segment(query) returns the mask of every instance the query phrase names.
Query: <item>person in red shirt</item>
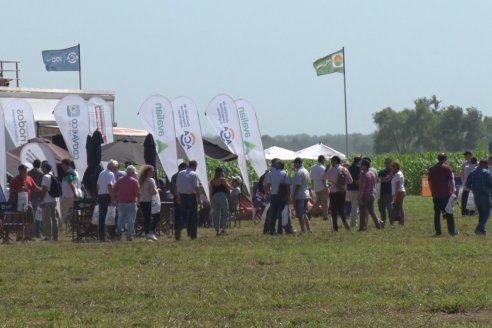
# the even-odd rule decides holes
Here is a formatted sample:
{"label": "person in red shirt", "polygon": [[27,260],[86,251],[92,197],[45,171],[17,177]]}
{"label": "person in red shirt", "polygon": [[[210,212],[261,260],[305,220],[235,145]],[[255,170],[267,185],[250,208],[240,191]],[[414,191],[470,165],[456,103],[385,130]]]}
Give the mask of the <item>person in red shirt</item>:
{"label": "person in red shirt", "polygon": [[441,215],[443,214],[447,221],[447,226],[449,234],[453,236],[458,234],[455,227],[455,222],[453,214],[446,213],[445,209],[449,199],[453,193],[453,178],[452,171],[448,164],[446,164],[447,157],[444,153],[440,153],[437,158],[439,162],[429,169],[428,180],[433,199],[434,207],[434,218],[435,236],[439,236],[442,234],[441,229]]}
{"label": "person in red shirt", "polygon": [[125,223],[128,223],[127,236],[127,241],[133,241],[135,220],[137,211],[137,203],[140,197],[140,187],[137,179],[135,166],[129,165],[126,169],[126,175],[116,181],[113,190],[116,196],[118,213],[117,231],[116,231],[118,240],[121,236]]}
{"label": "person in red shirt", "polygon": [[28,175],[28,169],[26,165],[22,164],[18,166],[18,170],[19,174],[13,178],[10,184],[9,197],[9,202],[15,203],[17,208],[18,196],[18,192],[28,192],[28,197],[29,203],[26,210],[26,226],[25,230],[27,239],[31,239],[31,236],[35,233],[32,231],[32,227],[34,219],[34,212],[31,203],[31,195],[32,191],[41,191],[41,187],[36,184],[32,177]]}

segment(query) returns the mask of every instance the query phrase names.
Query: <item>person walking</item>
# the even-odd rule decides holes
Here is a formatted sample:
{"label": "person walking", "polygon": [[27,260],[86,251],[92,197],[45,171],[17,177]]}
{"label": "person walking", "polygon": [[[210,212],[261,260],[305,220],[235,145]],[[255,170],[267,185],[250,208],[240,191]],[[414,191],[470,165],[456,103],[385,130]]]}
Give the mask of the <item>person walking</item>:
{"label": "person walking", "polygon": [[215,170],[214,176],[210,182],[210,194],[212,198],[211,200],[212,214],[213,225],[216,232],[216,237],[227,233],[226,232],[225,229],[227,225],[229,215],[229,211],[228,196],[231,188],[225,177],[224,171],[221,167],[217,167]]}
{"label": "person walking", "polygon": [[57,198],[50,195],[51,181],[54,177],[51,173],[52,166],[47,162],[44,162],[40,165],[44,175],[43,176],[41,187],[41,201],[39,206],[43,209],[42,214],[42,221],[43,233],[46,241],[52,240],[55,241],[59,240],[59,227],[60,223],[58,219],[56,214]]}
{"label": "person walking", "polygon": [[361,161],[361,167],[359,183],[359,210],[360,214],[359,231],[367,231],[368,215],[370,215],[377,229],[381,229],[383,225],[382,221],[378,219],[376,215],[374,210],[375,192],[375,187],[377,178],[372,170],[370,170],[371,164],[369,160],[365,159]]}
{"label": "person walking", "polygon": [[392,208],[392,218],[393,222],[398,221],[400,225],[404,225],[405,219],[405,215],[403,206],[403,202],[406,195],[406,192],[404,184],[404,176],[400,168],[400,163],[397,161],[393,161],[392,166],[392,175],[391,186],[393,199]]}
{"label": "person walking", "polygon": [[176,224],[176,240],[180,240],[181,236],[181,231],[183,228],[183,223],[185,224],[188,232],[191,239],[197,239],[197,234],[198,218],[197,213],[200,200],[200,192],[198,174],[195,172],[198,164],[195,160],[191,160],[185,170],[179,172],[177,176],[177,183],[176,181],[178,196],[178,203],[180,204],[181,220],[180,225]]}
{"label": "person walking", "polygon": [[347,183],[352,183],[353,181],[352,177],[348,169],[342,166],[340,157],[334,156],[330,159],[331,163],[331,167],[325,171],[324,178],[329,182],[329,195],[332,213],[333,228],[334,232],[338,231],[338,217],[339,215],[346,230],[350,230],[350,227],[347,221],[344,206],[345,208],[346,189]]}
{"label": "person walking", "polygon": [[102,243],[106,238],[105,224],[105,220],[108,209],[110,205],[115,203],[115,198],[113,190],[113,187],[115,183],[115,174],[118,170],[119,163],[114,160],[110,160],[107,165],[107,168],[100,173],[98,177],[97,184],[98,203],[99,209],[99,227],[98,229],[99,239]]}
{"label": "person walking", "polygon": [[117,202],[118,218],[116,236],[119,239],[124,230],[125,222],[127,225],[127,241],[132,241],[134,236],[134,229],[137,210],[137,202],[140,197],[140,187],[136,175],[136,170],[133,165],[129,165],[126,169],[126,175],[122,177],[114,184],[113,191]]}
{"label": "person walking", "polygon": [[310,223],[306,213],[309,196],[308,183],[309,179],[309,175],[308,170],[304,168],[302,159],[298,157],[293,160],[295,172],[293,179],[292,186],[293,184],[292,198],[294,205],[295,211],[298,218],[301,230],[301,233],[307,232],[311,232]]}
{"label": "person walking", "polygon": [[[140,197],[139,201],[140,209],[143,215],[143,222],[144,232],[147,240],[152,241],[157,241],[158,239],[155,233],[157,225],[159,224],[160,218],[160,212],[152,214],[152,201],[154,197],[159,197],[159,193],[160,189],[157,188],[156,182],[154,178],[155,172],[153,165],[145,165],[140,173],[139,177],[140,193]],[[160,205],[160,197],[159,199],[159,207]]]}
{"label": "person walking", "polygon": [[484,159],[479,161],[479,166],[472,172],[471,172],[467,178],[466,187],[470,189],[473,193],[479,217],[479,222],[474,232],[478,235],[486,235],[486,225],[489,218],[491,206],[491,201],[492,179],[490,172],[488,170],[488,161]]}
{"label": "person walking", "polygon": [[319,155],[317,164],[312,167],[311,170],[312,187],[315,193],[316,198],[315,202],[307,214],[312,217],[312,212],[318,210],[321,205],[322,210],[323,220],[328,220],[328,188],[326,184],[326,181],[323,177],[325,170],[324,161],[325,163],[325,158],[323,155]]}
{"label": "person walking", "polygon": [[453,236],[458,234],[455,225],[454,215],[446,212],[445,209],[450,198],[454,196],[454,187],[452,170],[446,162],[447,158],[446,154],[440,153],[437,157],[438,162],[429,169],[428,178],[429,185],[433,199],[434,209],[434,222],[435,236],[439,236],[442,234],[441,227],[441,220],[442,214],[447,221],[447,226],[449,234]]}

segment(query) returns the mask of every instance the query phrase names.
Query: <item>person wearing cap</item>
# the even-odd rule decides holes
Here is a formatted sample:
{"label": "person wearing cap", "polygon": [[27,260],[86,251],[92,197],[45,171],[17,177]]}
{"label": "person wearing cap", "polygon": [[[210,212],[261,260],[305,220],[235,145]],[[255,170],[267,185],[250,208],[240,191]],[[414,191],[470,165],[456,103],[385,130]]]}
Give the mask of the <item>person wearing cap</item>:
{"label": "person wearing cap", "polygon": [[43,175],[41,187],[41,201],[39,206],[42,208],[42,225],[44,237],[44,240],[50,241],[51,240],[55,241],[59,240],[59,227],[60,223],[58,219],[56,214],[57,198],[52,197],[49,193],[51,186],[51,179],[55,178],[51,173],[52,166],[46,161],[42,161],[41,168],[44,175]]}
{"label": "person wearing cap", "polygon": [[352,183],[353,181],[352,177],[348,169],[342,166],[340,157],[334,156],[330,159],[331,163],[331,167],[325,171],[324,178],[328,180],[330,190],[330,194],[329,194],[332,213],[333,228],[335,232],[338,231],[338,217],[339,215],[346,230],[351,229],[346,218],[346,214],[344,208],[345,206],[346,190],[347,183]]}
{"label": "person wearing cap", "polygon": [[292,197],[294,204],[295,211],[298,218],[301,230],[301,233],[307,232],[311,232],[310,223],[306,213],[309,196],[308,184],[309,178],[309,172],[304,168],[302,159],[298,157],[293,161],[295,172],[292,183],[293,186]]}
{"label": "person wearing cap", "polygon": [[429,169],[428,178],[429,185],[433,199],[434,209],[434,222],[435,236],[439,236],[442,234],[441,227],[441,217],[443,214],[447,221],[447,226],[449,234],[453,236],[459,233],[456,231],[454,215],[446,212],[445,209],[450,197],[452,197],[454,193],[453,175],[452,170],[446,162],[447,158],[446,154],[440,153],[437,157],[438,162]]}
{"label": "person wearing cap", "polygon": [[316,197],[316,201],[311,208],[307,214],[311,216],[313,211],[317,210],[321,205],[322,209],[323,220],[328,220],[328,197],[329,191],[327,186],[326,181],[323,176],[325,171],[325,165],[324,167],[325,157],[319,154],[318,161],[311,169],[312,187],[315,193]]}
{"label": "person wearing cap", "polygon": [[469,171],[470,172],[468,168],[471,163],[471,160],[473,156],[471,151],[466,151],[462,154],[465,158],[465,162],[461,165],[461,171],[460,169],[461,175],[461,181],[463,186],[463,190],[461,200],[461,212],[462,216],[468,215],[472,214],[466,208],[467,202],[469,195],[469,190],[466,186],[466,182]]}
{"label": "person wearing cap", "polygon": [[474,193],[474,199],[477,209],[479,217],[479,221],[474,233],[478,235],[486,235],[486,225],[489,218],[491,206],[492,177],[488,169],[488,161],[484,159],[479,162],[477,169],[470,173],[467,179],[466,186],[468,188]]}
{"label": "person wearing cap", "polygon": [[374,209],[375,191],[375,187],[377,179],[375,173],[371,169],[371,162],[364,158],[361,162],[361,168],[359,182],[359,212],[360,214],[359,231],[368,231],[368,215],[370,215],[377,229],[381,229],[383,225],[382,221],[376,216]]}

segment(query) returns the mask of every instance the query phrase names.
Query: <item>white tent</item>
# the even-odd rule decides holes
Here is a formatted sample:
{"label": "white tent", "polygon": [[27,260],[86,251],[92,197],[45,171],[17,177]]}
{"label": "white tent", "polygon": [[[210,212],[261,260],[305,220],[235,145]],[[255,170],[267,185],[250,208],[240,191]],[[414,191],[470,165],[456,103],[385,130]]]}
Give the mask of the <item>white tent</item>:
{"label": "white tent", "polygon": [[276,158],[283,160],[292,160],[296,158],[297,157],[295,152],[287,149],[275,146],[270,147],[264,150],[266,159],[269,160]]}
{"label": "white tent", "polygon": [[305,159],[318,159],[318,155],[323,155],[328,159],[334,156],[338,156],[342,159],[345,159],[346,157],[344,154],[325,145],[320,142],[320,143],[303,149],[298,151],[295,153],[295,157],[299,157]]}

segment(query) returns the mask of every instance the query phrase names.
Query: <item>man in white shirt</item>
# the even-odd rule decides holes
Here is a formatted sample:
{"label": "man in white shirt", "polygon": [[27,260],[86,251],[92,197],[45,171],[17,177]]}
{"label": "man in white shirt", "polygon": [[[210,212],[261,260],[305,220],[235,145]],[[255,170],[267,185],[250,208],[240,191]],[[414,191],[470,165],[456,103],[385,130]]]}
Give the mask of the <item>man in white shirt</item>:
{"label": "man in white shirt", "polygon": [[50,164],[46,161],[42,163],[41,168],[44,175],[42,179],[41,188],[42,188],[40,197],[41,201],[39,206],[43,209],[42,213],[43,231],[45,238],[44,240],[52,240],[57,241],[59,238],[58,234],[59,230],[59,222],[56,216],[56,212],[57,198],[53,198],[49,193],[51,186],[51,180],[53,177],[50,172],[52,168]]}
{"label": "man in white shirt", "polygon": [[114,196],[113,187],[115,183],[115,174],[118,170],[119,164],[116,160],[110,160],[108,163],[107,168],[100,173],[97,182],[98,201],[99,209],[99,239],[101,242],[105,241],[106,236],[105,225],[105,219],[109,205],[114,204],[116,200]]}
{"label": "man in white shirt", "polygon": [[326,181],[323,177],[325,170],[324,161],[325,163],[325,158],[323,155],[319,155],[318,159],[318,163],[311,168],[311,176],[313,189],[316,196],[316,200],[308,213],[310,215],[312,215],[312,211],[317,210],[321,206],[322,208],[323,220],[328,220],[328,188],[326,184]]}
{"label": "man in white shirt", "polygon": [[292,198],[294,202],[295,210],[297,218],[298,216],[301,232],[311,232],[309,221],[306,214],[307,204],[309,197],[308,183],[309,179],[309,175],[308,171],[304,168],[302,159],[298,157],[293,161],[294,165],[295,173],[293,179],[293,187]]}

